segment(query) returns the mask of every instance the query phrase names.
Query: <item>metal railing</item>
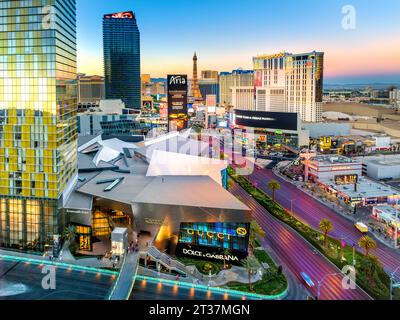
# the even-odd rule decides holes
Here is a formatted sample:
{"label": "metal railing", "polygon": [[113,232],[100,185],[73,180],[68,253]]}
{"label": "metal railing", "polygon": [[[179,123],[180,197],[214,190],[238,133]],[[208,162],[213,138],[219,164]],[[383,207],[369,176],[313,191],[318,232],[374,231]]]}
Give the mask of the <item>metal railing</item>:
{"label": "metal railing", "polygon": [[162,252],[155,247],[153,246],[145,253],[150,256],[155,260],[171,270],[174,269],[181,272],[186,274],[187,273],[186,266],[182,263],[174,259],[173,259],[168,255]]}

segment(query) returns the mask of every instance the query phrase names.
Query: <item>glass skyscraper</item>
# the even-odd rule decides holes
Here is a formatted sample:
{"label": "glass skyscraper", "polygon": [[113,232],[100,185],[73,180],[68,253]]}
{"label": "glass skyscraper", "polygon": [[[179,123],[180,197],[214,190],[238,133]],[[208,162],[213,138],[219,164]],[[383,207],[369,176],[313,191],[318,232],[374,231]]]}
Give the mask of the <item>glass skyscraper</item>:
{"label": "glass skyscraper", "polygon": [[44,245],[51,242],[54,235],[60,233],[62,224],[61,211],[62,204],[77,178],[77,141],[76,56],[76,0],[2,0],[0,4],[0,246],[11,247],[18,249],[43,250]]}
{"label": "glass skyscraper", "polygon": [[106,99],[122,99],[126,108],[139,112],[141,107],[141,78],[140,55],[140,34],[134,13],[130,11],[104,15],[103,22],[103,34],[105,83]]}

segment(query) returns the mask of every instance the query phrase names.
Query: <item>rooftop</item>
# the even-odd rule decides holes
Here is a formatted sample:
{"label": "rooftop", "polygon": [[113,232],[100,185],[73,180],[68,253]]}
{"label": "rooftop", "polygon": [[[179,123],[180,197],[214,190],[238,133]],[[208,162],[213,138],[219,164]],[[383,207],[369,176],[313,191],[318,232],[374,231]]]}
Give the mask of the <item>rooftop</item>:
{"label": "rooftop", "polygon": [[400,166],[400,159],[383,159],[381,160],[375,159],[367,162],[377,165],[384,166],[390,167],[399,166]]}
{"label": "rooftop", "polygon": [[323,155],[319,155],[321,156],[314,157],[309,160],[312,162],[317,162],[321,164],[341,164],[358,163],[350,158],[342,156]]}
{"label": "rooftop", "polygon": [[90,195],[86,195],[75,191],[71,193],[71,194],[66,205],[64,207],[68,209],[81,210],[91,210],[92,208],[93,197]]}
{"label": "rooftop", "polygon": [[163,137],[158,137],[151,143],[146,142],[145,146],[135,149],[135,153],[139,154],[144,159],[148,162],[150,162],[153,156],[153,151],[158,150],[188,155],[197,156],[202,156],[208,155],[208,149],[209,147],[207,143],[200,141],[181,136],[170,135],[168,136]]}
{"label": "rooftop", "polygon": [[393,155],[381,155],[371,156],[360,158],[358,159],[361,161],[365,163],[378,165],[389,166],[399,166],[400,164],[400,154],[397,154]]}
{"label": "rooftop", "polygon": [[79,205],[76,201],[80,195],[86,200],[92,197],[98,197],[130,205],[137,203],[142,203],[224,209],[249,211],[250,209],[229,192],[223,188],[221,172],[227,165],[226,161],[208,158],[208,144],[190,138],[190,132],[165,134],[139,144],[122,141],[118,139],[103,140],[98,136],[83,140],[79,148],[79,179],[75,194],[69,199],[71,206],[75,208]]}
{"label": "rooftop", "polygon": [[321,182],[346,195],[352,198],[369,198],[395,196],[400,196],[400,190],[397,189],[385,184],[380,183],[370,179],[363,177],[359,177],[357,185],[357,191],[355,191],[355,187],[353,184],[347,185],[337,185],[330,179],[321,179]]}
{"label": "rooftop", "polygon": [[[391,215],[396,215],[396,208],[392,206],[386,205],[380,205],[382,206],[377,206],[373,208],[376,209],[381,210],[381,211]],[[400,211],[399,212],[400,214]]]}
{"label": "rooftop", "polygon": [[[209,176],[179,176],[157,177],[150,177],[106,171],[92,179],[78,189],[79,192],[89,195],[127,204],[142,203],[197,207],[242,210],[251,210],[229,192],[223,188]],[[121,182],[112,189],[108,191],[105,190],[113,181],[119,178],[124,178]],[[108,183],[100,183],[106,181]]]}
{"label": "rooftop", "polygon": [[379,218],[387,223],[391,224],[392,225],[397,223],[400,228],[400,219],[398,216],[396,219],[396,208],[392,206],[378,206],[374,207],[375,210],[379,210]]}

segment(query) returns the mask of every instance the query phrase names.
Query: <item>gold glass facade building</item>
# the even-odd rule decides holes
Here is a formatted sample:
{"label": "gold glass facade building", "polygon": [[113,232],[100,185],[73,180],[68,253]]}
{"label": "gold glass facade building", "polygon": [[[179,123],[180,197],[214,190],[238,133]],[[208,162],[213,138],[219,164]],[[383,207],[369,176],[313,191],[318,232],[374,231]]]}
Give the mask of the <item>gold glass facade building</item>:
{"label": "gold glass facade building", "polygon": [[52,239],[53,235],[61,231],[61,219],[60,208],[66,193],[68,193],[77,176],[77,114],[76,63],[76,0],[14,0],[0,2],[0,246],[39,250]]}

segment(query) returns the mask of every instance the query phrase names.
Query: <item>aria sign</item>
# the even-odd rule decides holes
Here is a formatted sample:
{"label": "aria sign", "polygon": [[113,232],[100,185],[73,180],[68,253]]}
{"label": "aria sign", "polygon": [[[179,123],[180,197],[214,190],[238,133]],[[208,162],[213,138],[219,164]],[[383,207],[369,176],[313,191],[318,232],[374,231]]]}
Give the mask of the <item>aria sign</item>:
{"label": "aria sign", "polygon": [[188,124],[188,84],[187,75],[168,75],[167,80],[167,84],[168,116],[168,127],[169,131],[179,131],[187,128]]}
{"label": "aria sign", "polygon": [[182,75],[171,75],[169,78],[169,86],[176,85],[178,86],[181,85],[185,86],[187,84],[187,80],[186,76]]}

